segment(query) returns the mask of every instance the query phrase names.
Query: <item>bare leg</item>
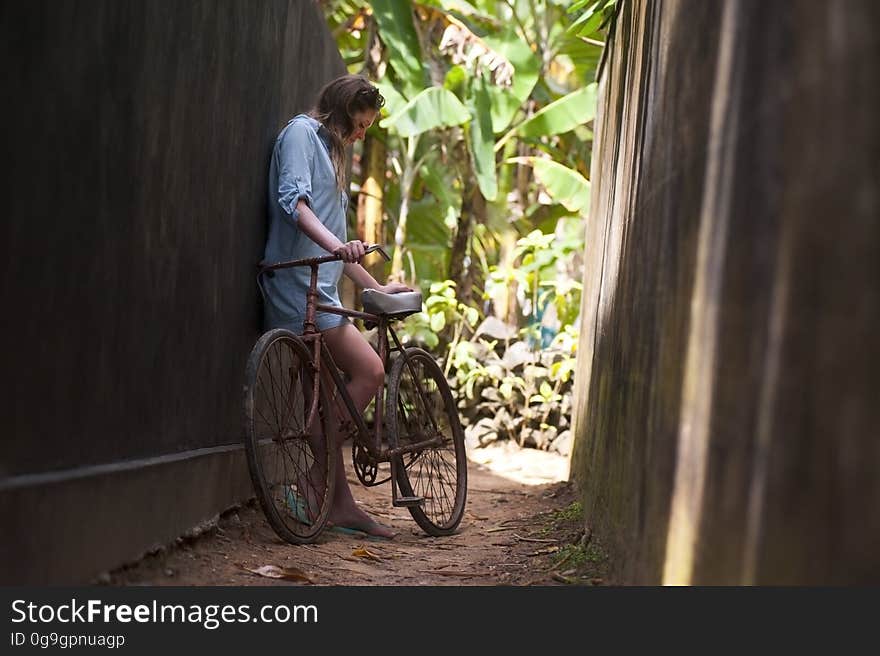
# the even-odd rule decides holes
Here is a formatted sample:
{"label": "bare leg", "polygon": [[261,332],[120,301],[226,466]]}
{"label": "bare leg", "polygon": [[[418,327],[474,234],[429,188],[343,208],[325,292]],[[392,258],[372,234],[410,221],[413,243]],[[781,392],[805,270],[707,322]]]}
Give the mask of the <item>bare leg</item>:
{"label": "bare leg", "polygon": [[[323,332],[325,341],[337,365],[350,379],[347,390],[357,410],[362,412],[384,382],[384,369],[380,358],[358,330],[350,324]],[[378,523],[369,515],[358,507],[354,499],[346,476],[342,443],[345,436],[339,433],[340,417],[348,415],[344,412],[341,416],[339,412],[333,413],[328,417],[328,435],[337,450],[337,458],[333,506],[328,519],[333,524],[363,531],[369,534],[392,538],[395,533],[388,527]]]}

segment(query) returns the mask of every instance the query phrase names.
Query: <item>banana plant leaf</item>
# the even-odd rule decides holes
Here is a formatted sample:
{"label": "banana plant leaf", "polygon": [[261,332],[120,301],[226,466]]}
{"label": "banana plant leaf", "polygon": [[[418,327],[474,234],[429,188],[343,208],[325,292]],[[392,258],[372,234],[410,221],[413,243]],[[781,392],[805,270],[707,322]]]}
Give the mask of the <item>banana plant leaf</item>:
{"label": "banana plant leaf", "polygon": [[427,85],[428,79],[422,63],[421,49],[413,21],[411,3],[394,0],[372,0],[373,15],[378,24],[382,40],[389,50],[389,63],[399,81],[399,88],[405,97],[412,99]]}
{"label": "banana plant leaf", "polygon": [[451,91],[441,87],[432,87],[422,91],[408,102],[394,114],[382,120],[379,126],[395,131],[400,137],[411,137],[436,128],[453,126],[468,122],[472,117],[466,108]]}
{"label": "banana plant leaf", "polygon": [[418,245],[449,247],[451,239],[451,230],[446,221],[444,208],[431,196],[426,196],[422,199],[413,202],[410,208],[407,223],[407,247]]}
{"label": "banana plant leaf", "polygon": [[596,79],[596,72],[603,48],[595,43],[585,41],[573,34],[567,33],[558,35],[558,41],[557,62],[566,62],[572,66],[576,79],[585,83]]}
{"label": "banana plant leaf", "polygon": [[515,69],[511,88],[491,87],[489,93],[491,100],[492,129],[495,134],[502,133],[510,124],[517,112],[529,96],[539,77],[540,62],[524,40],[512,28],[499,33],[485,36],[483,40],[491,49],[507,58]]}
{"label": "banana plant leaf", "polygon": [[[442,280],[448,276],[450,248],[446,245],[432,245],[413,243],[407,243],[403,267],[408,279],[412,278],[413,282],[422,287],[425,281]],[[426,290],[422,289],[423,295]]]}
{"label": "banana plant leaf", "polygon": [[473,80],[473,93],[468,103],[471,116],[469,135],[470,139],[470,147],[473,158],[474,168],[480,190],[486,200],[492,202],[498,197],[498,184],[495,161],[495,141],[492,129],[491,106],[491,100],[485,78],[480,77]]}
{"label": "banana plant leaf", "polygon": [[549,196],[556,202],[562,205],[571,212],[577,212],[585,216],[588,211],[590,199],[590,184],[588,180],[572,169],[548,159],[535,157],[514,157],[505,161],[505,163],[519,163],[532,166],[537,179],[545,188]]}
{"label": "banana plant leaf", "polygon": [[614,5],[616,0],[597,0],[593,3],[587,2],[583,3],[577,2],[569,9],[569,12],[574,12],[584,7],[588,7],[583,12],[572,24],[569,28],[569,32],[585,37],[591,36],[600,29],[606,14],[604,11],[607,7]]}
{"label": "banana plant leaf", "polygon": [[451,229],[457,225],[457,218],[461,211],[462,200],[461,193],[461,186],[454,172],[450,173],[449,163],[445,164],[436,156],[429,156],[419,170],[419,176],[434,199],[434,203],[438,205],[434,210],[444,218],[445,225]]}
{"label": "banana plant leaf", "polygon": [[383,116],[390,116],[397,112],[405,106],[407,102],[406,98],[389,82],[382,81],[372,82],[379,90],[385,101],[382,111]]}
{"label": "banana plant leaf", "polygon": [[585,87],[572,92],[556,101],[551,103],[514,128],[514,134],[523,137],[533,137],[548,136],[568,132],[594,118],[596,105],[597,83],[592,83]]}

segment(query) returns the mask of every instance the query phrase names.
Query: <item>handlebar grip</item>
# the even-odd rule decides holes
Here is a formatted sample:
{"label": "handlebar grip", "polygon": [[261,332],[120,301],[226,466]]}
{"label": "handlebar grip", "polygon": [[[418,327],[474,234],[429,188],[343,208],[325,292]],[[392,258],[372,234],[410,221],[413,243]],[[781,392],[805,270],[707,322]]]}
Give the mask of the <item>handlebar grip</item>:
{"label": "handlebar grip", "polygon": [[381,245],[377,244],[367,245],[365,251],[365,255],[374,252],[379,252],[386,261],[390,261],[391,258]]}
{"label": "handlebar grip", "polygon": [[[340,256],[336,254],[332,254],[326,256],[308,259],[280,262],[269,264],[261,261],[258,265],[258,275],[263,275],[272,276],[274,270],[303,266],[310,266],[340,260]],[[378,252],[384,257],[386,261],[391,261],[390,257],[381,245],[377,244],[373,244],[365,247],[365,255],[374,252]]]}

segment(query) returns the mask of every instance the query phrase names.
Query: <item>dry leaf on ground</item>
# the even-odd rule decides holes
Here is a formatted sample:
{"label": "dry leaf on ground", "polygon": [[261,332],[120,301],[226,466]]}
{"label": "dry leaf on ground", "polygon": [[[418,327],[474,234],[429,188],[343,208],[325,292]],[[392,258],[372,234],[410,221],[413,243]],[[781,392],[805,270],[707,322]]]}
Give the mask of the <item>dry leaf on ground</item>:
{"label": "dry leaf on ground", "polygon": [[370,559],[379,562],[381,562],[383,559],[377,555],[367,549],[363,547],[359,547],[352,551],[352,555],[357,557]]}
{"label": "dry leaf on ground", "polygon": [[294,567],[279,567],[275,565],[265,565],[258,568],[250,568],[242,566],[243,570],[268,578],[281,579],[314,583],[314,580],[301,570]]}

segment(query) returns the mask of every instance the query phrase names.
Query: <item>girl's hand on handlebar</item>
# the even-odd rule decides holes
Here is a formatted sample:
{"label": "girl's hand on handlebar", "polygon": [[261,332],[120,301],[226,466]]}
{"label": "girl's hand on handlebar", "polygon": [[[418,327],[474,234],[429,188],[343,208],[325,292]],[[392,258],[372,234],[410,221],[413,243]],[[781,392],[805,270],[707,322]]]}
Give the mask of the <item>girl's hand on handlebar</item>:
{"label": "girl's hand on handlebar", "polygon": [[380,291],[387,294],[393,294],[403,292],[409,292],[413,291],[413,289],[401,283],[395,282],[390,282],[381,286]]}
{"label": "girl's hand on handlebar", "polygon": [[342,261],[349,263],[359,263],[363,258],[365,254],[365,247],[363,242],[359,240],[352,240],[337,248],[333,252],[334,254],[339,256]]}

